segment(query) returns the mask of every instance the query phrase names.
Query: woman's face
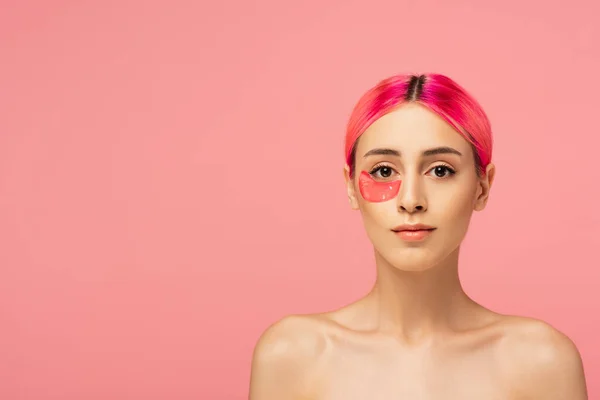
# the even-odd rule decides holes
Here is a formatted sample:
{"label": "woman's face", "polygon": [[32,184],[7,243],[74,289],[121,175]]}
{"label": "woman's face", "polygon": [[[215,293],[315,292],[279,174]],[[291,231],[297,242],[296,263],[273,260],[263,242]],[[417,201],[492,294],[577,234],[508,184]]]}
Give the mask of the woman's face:
{"label": "woman's face", "polygon": [[[379,254],[392,265],[400,269],[410,271],[425,270],[438,264],[458,248],[466,234],[472,213],[485,207],[494,174],[494,168],[491,164],[487,167],[485,176],[479,177],[476,172],[474,155],[471,145],[439,116],[419,104],[413,103],[404,105],[374,122],[363,134],[358,141],[355,154],[355,173],[351,179],[347,166],[345,172],[349,199],[353,208],[361,211],[367,234]],[[423,224],[434,229],[420,232],[409,232],[404,229],[414,229],[416,224]]]}

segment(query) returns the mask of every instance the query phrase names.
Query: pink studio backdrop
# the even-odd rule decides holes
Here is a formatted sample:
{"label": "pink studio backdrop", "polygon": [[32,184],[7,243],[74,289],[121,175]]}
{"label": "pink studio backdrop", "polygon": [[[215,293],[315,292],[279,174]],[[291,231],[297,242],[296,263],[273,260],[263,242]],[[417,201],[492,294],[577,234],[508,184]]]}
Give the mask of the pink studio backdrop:
{"label": "pink studio backdrop", "polygon": [[342,177],[344,127],[349,111],[360,94],[379,79],[398,72],[442,72],[466,86],[487,109],[495,130],[495,160],[499,171],[488,210],[475,216],[463,253],[462,276],[468,293],[497,311],[543,318],[572,337],[583,354],[591,399],[600,399],[600,311],[599,271],[600,225],[598,183],[600,34],[598,2],[571,1],[568,8],[546,2],[420,1],[238,2],[146,1],[10,1],[0,4],[0,399],[31,399],[246,399],[251,353],[259,334],[284,314],[320,311],[350,302],[370,288],[374,277],[371,250],[358,214],[348,208]]}

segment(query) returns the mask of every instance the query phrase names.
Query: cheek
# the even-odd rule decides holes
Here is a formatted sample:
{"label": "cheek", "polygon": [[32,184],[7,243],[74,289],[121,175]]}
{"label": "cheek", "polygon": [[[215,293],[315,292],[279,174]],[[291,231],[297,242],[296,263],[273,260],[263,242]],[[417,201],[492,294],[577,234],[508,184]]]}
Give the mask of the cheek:
{"label": "cheek", "polygon": [[441,204],[437,205],[437,209],[442,210],[446,218],[455,222],[456,223],[463,221],[468,224],[474,209],[474,204],[475,194],[473,188],[463,186],[459,191],[457,187],[450,193],[439,197]]}
{"label": "cheek", "polygon": [[359,190],[361,195],[366,201],[375,203],[388,201],[397,196],[401,185],[401,181],[397,180],[389,182],[378,182],[372,179],[369,173],[362,171],[359,177]]}
{"label": "cheek", "polygon": [[388,246],[384,243],[392,244],[388,241],[392,240],[389,231],[394,225],[394,221],[397,221],[398,216],[398,212],[394,202],[374,202],[362,201],[360,207],[362,224],[365,229],[365,232],[371,243],[376,246]]}

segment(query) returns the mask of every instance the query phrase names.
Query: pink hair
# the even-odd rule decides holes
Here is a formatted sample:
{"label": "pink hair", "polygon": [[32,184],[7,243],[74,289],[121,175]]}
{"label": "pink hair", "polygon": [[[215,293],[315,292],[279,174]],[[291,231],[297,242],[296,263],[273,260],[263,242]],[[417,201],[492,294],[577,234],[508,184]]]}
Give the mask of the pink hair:
{"label": "pink hair", "polygon": [[478,172],[484,176],[486,167],[491,161],[493,142],[491,128],[488,118],[479,103],[464,89],[451,79],[441,74],[407,75],[402,74],[390,77],[381,81],[362,96],[352,111],[347,127],[345,147],[346,162],[353,174],[355,145],[359,138],[372,123],[404,103],[415,102],[425,106],[440,116],[468,141],[473,146]]}

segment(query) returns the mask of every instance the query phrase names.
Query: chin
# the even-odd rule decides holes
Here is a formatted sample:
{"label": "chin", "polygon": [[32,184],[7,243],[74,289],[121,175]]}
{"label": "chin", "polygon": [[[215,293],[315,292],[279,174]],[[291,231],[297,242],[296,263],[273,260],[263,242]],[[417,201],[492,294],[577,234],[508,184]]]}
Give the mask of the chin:
{"label": "chin", "polygon": [[404,249],[396,249],[395,251],[387,252],[379,252],[380,256],[386,260],[389,265],[399,270],[409,272],[422,272],[433,268],[441,262],[443,258],[438,254],[436,254],[429,249],[421,248],[408,248]]}
{"label": "chin", "polygon": [[412,262],[408,262],[405,260],[401,261],[395,262],[390,263],[391,266],[398,270],[408,272],[423,272],[434,268],[436,264],[435,263],[417,262],[418,261]]}
{"label": "chin", "polygon": [[438,243],[434,242],[430,243],[417,245],[402,245],[386,243],[379,247],[383,251],[376,251],[378,255],[385,263],[398,270],[408,272],[422,272],[433,269],[442,264],[445,264],[448,259],[456,257],[461,243]]}

